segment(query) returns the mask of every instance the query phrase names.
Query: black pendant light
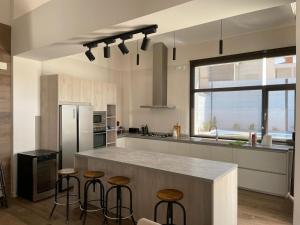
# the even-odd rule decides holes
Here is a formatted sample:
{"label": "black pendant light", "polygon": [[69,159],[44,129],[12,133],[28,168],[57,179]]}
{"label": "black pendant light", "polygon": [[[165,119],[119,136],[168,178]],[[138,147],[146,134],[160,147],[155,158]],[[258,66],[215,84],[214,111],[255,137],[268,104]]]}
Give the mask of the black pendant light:
{"label": "black pendant light", "polygon": [[139,54],[138,41],[137,39],[137,49],[136,62],[137,67],[138,66],[140,62],[140,61],[139,58],[140,60]]}
{"label": "black pendant light", "polygon": [[223,53],[223,29],[222,31],[223,27],[223,22],[221,19],[220,24],[220,33],[219,48],[219,54],[222,55]]}
{"label": "black pendant light", "polygon": [[174,31],[173,38],[174,43],[173,48],[173,60],[176,60],[176,52],[175,39],[175,33]]}

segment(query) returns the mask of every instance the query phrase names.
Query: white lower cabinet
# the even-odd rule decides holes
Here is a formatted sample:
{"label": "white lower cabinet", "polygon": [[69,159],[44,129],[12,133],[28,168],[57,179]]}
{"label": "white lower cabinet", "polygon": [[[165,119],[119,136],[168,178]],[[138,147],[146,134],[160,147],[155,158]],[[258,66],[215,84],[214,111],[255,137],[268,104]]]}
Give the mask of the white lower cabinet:
{"label": "white lower cabinet", "polygon": [[267,172],[271,172],[283,174],[287,174],[286,173],[288,166],[288,154],[286,153],[277,152],[263,151],[250,150],[240,149],[236,149],[236,157],[235,162],[242,168],[259,170]]}
{"label": "white lower cabinet", "polygon": [[189,144],[190,148],[189,149],[189,155],[190,157],[194,157],[204,159],[211,160],[212,158],[212,156],[210,146],[204,146],[201,148],[200,149],[198,144]]}
{"label": "white lower cabinet", "polygon": [[288,152],[276,152],[259,150],[243,149],[210,145],[182,143],[178,142],[153,140],[145,139],[124,137],[117,140],[117,147],[123,147],[141,150],[145,150],[171,154],[181,155],[186,156],[210,160],[236,163],[239,167],[238,179],[239,187],[264,193],[267,193],[275,195],[284,196],[288,193]]}
{"label": "white lower cabinet", "polygon": [[168,143],[168,153],[171,154],[186,156],[189,156],[189,144],[184,143],[174,142],[161,141],[159,142],[164,142]]}
{"label": "white lower cabinet", "polygon": [[238,171],[238,179],[239,187],[260,192],[271,194],[275,195],[284,196],[288,193],[288,190],[287,175],[276,174],[267,172],[239,168]]}
{"label": "white lower cabinet", "polygon": [[216,161],[229,162],[233,162],[233,150],[231,148],[225,147],[217,147],[213,146],[211,149],[211,159]]}

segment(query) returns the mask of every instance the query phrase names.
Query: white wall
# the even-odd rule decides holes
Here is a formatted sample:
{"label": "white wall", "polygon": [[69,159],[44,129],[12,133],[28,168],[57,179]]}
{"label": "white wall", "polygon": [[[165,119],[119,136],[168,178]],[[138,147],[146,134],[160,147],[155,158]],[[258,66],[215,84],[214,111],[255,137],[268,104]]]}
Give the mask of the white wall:
{"label": "white wall", "polygon": [[[132,55],[131,64],[131,71],[124,80],[123,95],[125,99],[123,101],[124,106],[123,111],[124,115],[127,115],[123,122],[126,127],[130,126],[139,127],[143,124],[147,123],[152,131],[170,132],[174,124],[179,123],[182,127],[182,132],[187,134],[189,130],[189,60],[213,57],[218,56],[218,40],[208,42],[195,45],[185,45],[177,48],[177,61],[171,61],[172,53],[172,49],[169,49],[168,78],[168,104],[177,106],[175,110],[156,110],[142,109],[138,106],[152,104],[152,51],[141,52],[141,66],[135,66],[135,55]],[[284,29],[271,30],[234,37],[224,40],[224,54],[231,54],[283,47],[291,46],[295,46],[295,27],[282,28]]]}
{"label": "white wall", "polygon": [[11,23],[11,0],[1,0],[0,3],[0,23],[7,24],[5,25],[10,25]]}
{"label": "white wall", "polygon": [[[42,66],[40,62],[22,58],[18,57],[13,57],[13,157],[13,161],[12,165],[15,165],[16,154],[20,152],[34,150],[39,147],[37,139],[39,132],[37,124],[39,122],[35,117],[40,115],[40,78]],[[16,168],[17,167],[13,166],[13,178],[12,182],[13,194],[15,194],[16,174]]]}
{"label": "white wall", "polygon": [[[294,220],[293,224],[295,225],[299,225],[300,223],[300,155],[299,151],[300,147],[300,137],[299,139],[300,131],[300,93],[298,90],[296,93],[296,145],[295,150],[296,148],[295,155],[295,190],[294,211]],[[299,55],[300,53],[299,49],[300,43],[300,17],[298,16],[297,15],[296,28],[296,34],[297,56],[297,65],[300,65],[300,59]],[[299,90],[300,86],[300,66],[297,66],[297,72],[296,89]],[[297,14],[300,15],[300,7],[299,7],[297,7]],[[298,6],[300,5],[300,0],[297,0],[297,2]]]}

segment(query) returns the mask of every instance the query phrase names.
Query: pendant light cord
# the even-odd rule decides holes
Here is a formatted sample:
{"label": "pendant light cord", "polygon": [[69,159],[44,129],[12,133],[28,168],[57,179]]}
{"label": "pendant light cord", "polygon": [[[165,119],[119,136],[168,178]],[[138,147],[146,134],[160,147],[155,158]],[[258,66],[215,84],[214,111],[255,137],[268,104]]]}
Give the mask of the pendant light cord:
{"label": "pendant light cord", "polygon": [[173,36],[174,47],[175,49],[175,33],[174,31]]}
{"label": "pendant light cord", "polygon": [[223,35],[223,21],[221,18],[220,25],[220,38],[222,41]]}

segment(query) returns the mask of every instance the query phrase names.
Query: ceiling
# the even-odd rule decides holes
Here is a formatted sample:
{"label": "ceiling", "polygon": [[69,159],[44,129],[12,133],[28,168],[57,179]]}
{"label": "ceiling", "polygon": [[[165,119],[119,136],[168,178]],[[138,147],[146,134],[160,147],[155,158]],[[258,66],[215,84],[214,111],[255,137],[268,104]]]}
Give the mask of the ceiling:
{"label": "ceiling", "polygon": [[15,19],[33,10],[50,1],[51,0],[13,0],[13,6],[14,4],[13,11],[13,19]]}
{"label": "ceiling", "polygon": [[[287,26],[294,22],[291,9],[288,6],[284,7],[270,9],[272,7],[277,7],[291,1],[289,0],[228,0],[224,4],[223,0],[212,0],[208,1],[198,0],[190,0],[185,3],[140,16],[122,23],[103,27],[102,29],[93,31],[85,34],[75,36],[71,38],[40,47],[33,48],[29,51],[25,51],[19,55],[25,57],[40,60],[45,60],[57,58],[86,51],[82,44],[93,40],[135,29],[142,26],[153,24],[159,24],[158,32],[152,36],[154,41],[164,41],[169,46],[172,41],[172,32],[176,31],[178,43],[192,43],[205,41],[218,38],[219,29],[218,22],[210,22],[213,21],[218,21],[222,18],[227,18],[224,22],[224,37],[233,36],[281,26]],[[142,38],[143,36],[135,35],[133,39],[128,42]],[[261,9],[269,9],[266,11],[256,12]],[[48,36],[41,40],[49,40]],[[244,13],[254,12],[254,14],[246,14]],[[74,17],[73,25],[76,22]],[[36,33],[41,37],[40,32]],[[50,3],[44,5],[48,5],[54,1],[50,1]]]}
{"label": "ceiling", "polygon": [[[273,29],[290,26],[295,26],[296,24],[295,16],[294,15],[289,4],[281,6],[268,9],[246,14],[233,17],[223,20],[223,37],[227,38],[260,31]],[[181,30],[175,32],[177,45],[193,44],[219,39],[220,35],[220,21],[216,21],[204,24]],[[173,47],[173,37],[174,33],[172,32],[153,37],[153,42],[163,42],[169,47]]]}
{"label": "ceiling", "polygon": [[[223,37],[231,37],[247,33],[251,33],[263,30],[296,25],[295,17],[292,11],[290,4],[280,6],[232,17],[223,20]],[[197,43],[217,39],[220,32],[220,21],[214,21],[212,22],[206,23],[199,25],[176,31],[176,38],[179,44],[186,44]],[[96,40],[100,37],[102,38],[110,36],[114,34],[128,31],[131,27],[129,25],[110,27],[112,28],[98,30],[85,35],[69,39],[64,43],[71,44],[76,44]],[[173,32],[160,35],[154,35],[153,40],[167,42],[164,44],[172,46],[173,41]],[[135,35],[135,39],[140,39],[144,36]],[[160,25],[158,29],[162,29]]]}
{"label": "ceiling", "polygon": [[[259,31],[275,29],[284,27],[295,26],[296,23],[294,15],[289,4],[281,6],[268,9],[246,14],[233,17],[223,20],[223,38],[228,38],[245,34],[250,33],[258,32]],[[176,46],[182,45],[195,44],[219,39],[220,35],[220,21],[216,21],[204,24],[203,24],[189,28],[176,31]],[[169,47],[173,47],[173,37],[174,33],[173,32],[151,37],[151,44],[158,42],[162,42]],[[85,61],[85,62],[89,62],[83,53],[77,54],[69,57],[76,59],[81,59]],[[135,48],[136,43],[128,43],[128,48]],[[102,52],[102,48],[99,47],[97,50]],[[95,51],[96,54],[101,55],[100,53]]]}

